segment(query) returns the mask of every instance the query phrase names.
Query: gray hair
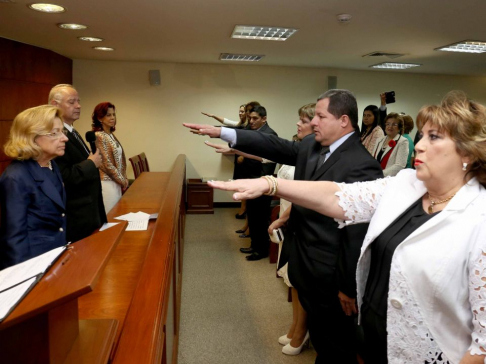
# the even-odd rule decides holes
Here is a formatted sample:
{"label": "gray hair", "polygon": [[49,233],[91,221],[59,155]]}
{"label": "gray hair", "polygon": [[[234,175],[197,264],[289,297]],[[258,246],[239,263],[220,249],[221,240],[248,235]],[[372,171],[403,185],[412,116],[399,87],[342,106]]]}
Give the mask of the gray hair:
{"label": "gray hair", "polygon": [[55,86],[50,90],[50,91],[48,99],[48,102],[50,105],[53,100],[59,103],[62,99],[63,93],[63,89],[68,88],[70,88],[76,90],[73,85],[67,84],[59,84]]}

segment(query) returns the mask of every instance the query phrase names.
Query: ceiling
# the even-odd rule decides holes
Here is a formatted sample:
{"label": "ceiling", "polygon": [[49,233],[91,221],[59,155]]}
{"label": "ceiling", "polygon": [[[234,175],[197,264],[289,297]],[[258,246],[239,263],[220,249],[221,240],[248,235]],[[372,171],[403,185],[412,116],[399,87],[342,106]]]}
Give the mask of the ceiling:
{"label": "ceiling", "polygon": [[[322,67],[368,70],[370,65],[387,61],[418,63],[424,66],[401,72],[486,76],[486,54],[471,54],[433,51],[438,47],[465,40],[486,40],[486,0],[480,0],[286,0],[154,0],[53,0],[52,3],[67,7],[67,12],[60,14],[45,14],[31,10],[26,6],[34,1],[22,0],[0,0],[0,36],[52,50],[73,59],[202,63],[223,63],[218,60],[220,53],[264,54],[266,58],[255,64],[277,66]],[[292,27],[300,30],[285,42],[231,39],[231,34],[235,25],[250,25]],[[362,56],[374,51],[404,53],[405,56],[392,60],[385,57],[367,58]],[[87,25],[89,29],[75,31],[58,29],[56,23],[73,22]],[[92,36],[104,38],[105,42],[95,43],[78,41],[77,36]],[[349,24],[337,23],[336,14],[351,13],[352,19]],[[95,44],[115,48],[115,52],[102,52],[91,49]],[[390,72],[382,69],[375,72]]]}

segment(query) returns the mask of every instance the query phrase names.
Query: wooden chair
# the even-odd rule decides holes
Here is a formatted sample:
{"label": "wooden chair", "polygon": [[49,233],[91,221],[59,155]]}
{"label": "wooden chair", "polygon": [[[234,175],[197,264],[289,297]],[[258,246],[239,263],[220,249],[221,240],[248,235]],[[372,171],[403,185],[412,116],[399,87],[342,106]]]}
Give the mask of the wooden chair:
{"label": "wooden chair", "polygon": [[143,152],[137,156],[139,157],[141,164],[141,168],[142,172],[148,172],[150,171],[148,161],[144,152]]}
{"label": "wooden chair", "polygon": [[136,179],[143,171],[141,169],[141,162],[139,156],[140,155],[137,155],[130,158],[129,159],[130,163],[131,163],[134,174],[134,178]]}

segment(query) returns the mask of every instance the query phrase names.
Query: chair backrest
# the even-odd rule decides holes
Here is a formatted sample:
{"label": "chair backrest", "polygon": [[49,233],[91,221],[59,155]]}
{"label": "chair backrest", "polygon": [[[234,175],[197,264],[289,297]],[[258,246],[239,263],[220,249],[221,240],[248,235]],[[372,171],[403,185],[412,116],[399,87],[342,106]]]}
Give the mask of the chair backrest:
{"label": "chair backrest", "polygon": [[130,158],[129,159],[130,163],[131,163],[134,174],[134,177],[135,179],[143,172],[140,167],[142,163],[141,163],[139,155],[137,155]]}
{"label": "chair backrest", "polygon": [[148,172],[150,171],[148,163],[148,161],[144,152],[143,152],[137,156],[140,158],[141,164],[141,168],[143,172]]}

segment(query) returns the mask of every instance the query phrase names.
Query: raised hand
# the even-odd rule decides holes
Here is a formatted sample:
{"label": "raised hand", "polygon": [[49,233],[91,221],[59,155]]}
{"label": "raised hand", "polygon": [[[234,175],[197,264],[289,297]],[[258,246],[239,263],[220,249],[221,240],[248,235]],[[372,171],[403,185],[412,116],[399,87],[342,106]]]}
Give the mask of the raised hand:
{"label": "raised hand", "polygon": [[209,125],[192,124],[188,123],[183,123],[183,126],[189,128],[191,133],[199,135],[206,135],[212,138],[219,138],[221,134],[221,129],[220,127],[216,127]]}
{"label": "raised hand", "polygon": [[252,199],[259,197],[263,194],[269,191],[270,187],[266,179],[262,178],[257,178],[255,179],[241,179],[233,181],[226,182],[218,181],[208,181],[208,185],[214,188],[227,191],[236,191],[232,198],[236,201]]}
{"label": "raised hand", "polygon": [[228,147],[228,145],[218,144],[212,143],[208,141],[205,141],[205,144],[211,147],[216,149],[215,152],[220,153],[230,153],[233,151],[232,148]]}

